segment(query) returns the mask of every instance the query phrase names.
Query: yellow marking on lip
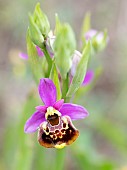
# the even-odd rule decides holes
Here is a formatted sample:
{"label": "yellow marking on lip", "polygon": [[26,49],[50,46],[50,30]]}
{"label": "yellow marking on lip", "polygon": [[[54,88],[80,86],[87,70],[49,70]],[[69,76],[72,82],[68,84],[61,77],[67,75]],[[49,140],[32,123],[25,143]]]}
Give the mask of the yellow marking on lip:
{"label": "yellow marking on lip", "polygon": [[60,144],[56,145],[55,146],[56,149],[61,149],[65,147],[66,145],[66,143],[61,143],[63,144],[58,145]]}
{"label": "yellow marking on lip", "polygon": [[51,133],[46,131],[47,127],[47,122],[43,122],[43,124],[41,125],[43,129],[47,136],[49,133]]}
{"label": "yellow marking on lip", "polygon": [[46,130],[47,122],[43,122],[43,124],[41,125],[44,130]]}

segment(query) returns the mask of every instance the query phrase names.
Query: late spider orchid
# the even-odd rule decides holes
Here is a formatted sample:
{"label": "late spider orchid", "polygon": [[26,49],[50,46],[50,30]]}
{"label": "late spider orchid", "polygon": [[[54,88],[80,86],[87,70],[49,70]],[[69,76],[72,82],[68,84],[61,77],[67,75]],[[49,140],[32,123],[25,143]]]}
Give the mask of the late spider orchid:
{"label": "late spider orchid", "polygon": [[88,116],[88,111],[83,107],[82,106],[70,103],[64,103],[64,99],[62,99],[58,101],[56,101],[57,97],[57,93],[56,88],[52,80],[47,78],[42,78],[41,80],[40,78],[40,83],[38,89],[40,97],[44,104],[44,106],[38,106],[36,107],[36,111],[27,121],[24,128],[25,133],[30,133],[34,132],[38,130],[38,142],[43,146],[49,148],[62,148],[67,145],[69,145],[75,141],[78,137],[79,136],[79,132],[74,126],[71,121],[74,120],[82,119]]}

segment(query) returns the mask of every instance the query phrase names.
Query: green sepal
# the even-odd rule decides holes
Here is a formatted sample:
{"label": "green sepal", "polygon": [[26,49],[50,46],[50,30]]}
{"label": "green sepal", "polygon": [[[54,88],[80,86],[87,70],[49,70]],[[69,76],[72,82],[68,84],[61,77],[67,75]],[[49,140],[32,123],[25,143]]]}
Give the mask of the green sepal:
{"label": "green sepal", "polygon": [[58,75],[58,73],[55,63],[54,64],[53,62],[52,67],[50,74],[50,77],[48,78],[52,79],[56,87],[57,91],[57,100],[60,100],[61,98],[61,92],[60,83]]}
{"label": "green sepal", "polygon": [[33,43],[42,48],[43,46],[44,38],[41,32],[38,27],[34,21],[34,20],[33,16],[29,14],[29,30],[30,34],[29,32],[30,36],[30,37],[33,42]]}
{"label": "green sepal", "polygon": [[55,56],[53,57],[55,57],[55,61],[58,68],[62,77],[62,79],[66,79],[66,76],[70,69],[72,65],[72,55],[76,47],[75,35],[74,34],[72,29],[69,24],[63,24],[58,31],[57,34],[54,45]]}
{"label": "green sepal", "polygon": [[35,46],[31,40],[29,33],[29,29],[28,28],[26,40],[27,42],[27,51],[29,58],[28,60],[33,74],[34,78],[38,85],[40,78],[44,77],[44,76],[41,63],[43,62],[40,62],[40,58],[37,53],[36,47]]}
{"label": "green sepal", "polygon": [[89,41],[86,45],[84,50],[83,51],[82,57],[78,65],[77,66],[76,72],[72,80],[72,82],[70,86],[66,96],[67,100],[69,100],[72,96],[78,89],[81,85],[83,81],[86,74],[87,68],[87,66],[89,58],[91,51],[91,45]]}
{"label": "green sepal", "polygon": [[36,8],[35,6],[34,16],[33,14],[34,21],[38,27],[41,33],[44,37],[48,37],[47,36],[50,30],[50,25],[47,17],[42,11],[40,7],[40,3],[37,3]]}
{"label": "green sepal", "polygon": [[84,18],[82,26],[81,34],[81,38],[84,44],[85,38],[85,33],[89,31],[91,28],[91,16],[90,12],[87,12],[87,13]]}
{"label": "green sepal", "polygon": [[55,15],[55,23],[56,21],[54,33],[56,35],[60,29],[62,25],[60,21],[57,13]]}

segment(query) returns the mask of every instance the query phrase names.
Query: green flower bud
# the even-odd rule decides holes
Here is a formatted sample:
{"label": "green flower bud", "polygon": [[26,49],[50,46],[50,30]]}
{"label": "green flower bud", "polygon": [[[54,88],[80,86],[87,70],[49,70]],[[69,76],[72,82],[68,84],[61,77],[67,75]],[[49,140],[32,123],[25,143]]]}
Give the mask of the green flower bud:
{"label": "green flower bud", "polygon": [[29,15],[29,25],[30,37],[34,44],[35,44],[40,47],[42,47],[43,46],[44,38],[42,34],[41,33],[41,32],[38,27],[34,21],[33,17],[31,16],[33,15]]}
{"label": "green flower bud", "polygon": [[40,31],[44,37],[48,37],[47,36],[50,30],[50,25],[47,17],[42,11],[40,8],[40,4],[38,2],[35,8],[34,14],[33,18],[34,16],[34,21],[38,27]]}
{"label": "green flower bud", "polygon": [[100,32],[96,34],[96,35],[93,39],[92,43],[93,47],[96,52],[101,51],[106,47],[109,40],[108,36],[107,35],[107,31],[103,31],[105,32]]}
{"label": "green flower bud", "polygon": [[72,55],[76,47],[75,35],[74,34],[72,29],[69,24],[65,24],[60,27],[59,26],[59,30],[57,30],[57,33],[54,45],[55,56],[55,60],[58,67],[60,71],[62,78],[65,79],[67,74],[70,69],[72,65],[72,59],[71,61]]}
{"label": "green flower bud", "polygon": [[109,39],[107,35],[107,31],[101,32],[97,32],[96,30],[93,29],[89,30],[87,33],[86,31],[85,38],[86,42],[89,40],[91,40],[94,51],[97,52],[101,51],[105,48],[107,44]]}

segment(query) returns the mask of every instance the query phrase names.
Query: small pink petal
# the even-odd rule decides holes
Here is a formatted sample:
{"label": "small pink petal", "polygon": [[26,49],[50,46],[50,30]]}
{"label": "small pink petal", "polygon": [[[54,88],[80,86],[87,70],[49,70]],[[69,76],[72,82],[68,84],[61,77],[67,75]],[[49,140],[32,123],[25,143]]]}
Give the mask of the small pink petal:
{"label": "small pink petal", "polygon": [[43,57],[44,55],[44,54],[41,49],[40,47],[36,46],[37,52],[39,57]]}
{"label": "small pink petal", "polygon": [[94,72],[92,70],[88,70],[86,73],[84,80],[82,84],[83,86],[87,85],[91,83],[94,77]]}
{"label": "small pink petal", "polygon": [[60,109],[62,106],[64,102],[64,99],[62,99],[58,101],[52,106],[57,110],[61,110]]}
{"label": "small pink petal", "polygon": [[20,52],[19,55],[19,57],[25,60],[28,60],[28,55],[25,53]]}
{"label": "small pink petal", "polygon": [[85,37],[87,41],[94,37],[97,33],[97,31],[93,29],[89,30],[89,31],[85,33]]}

